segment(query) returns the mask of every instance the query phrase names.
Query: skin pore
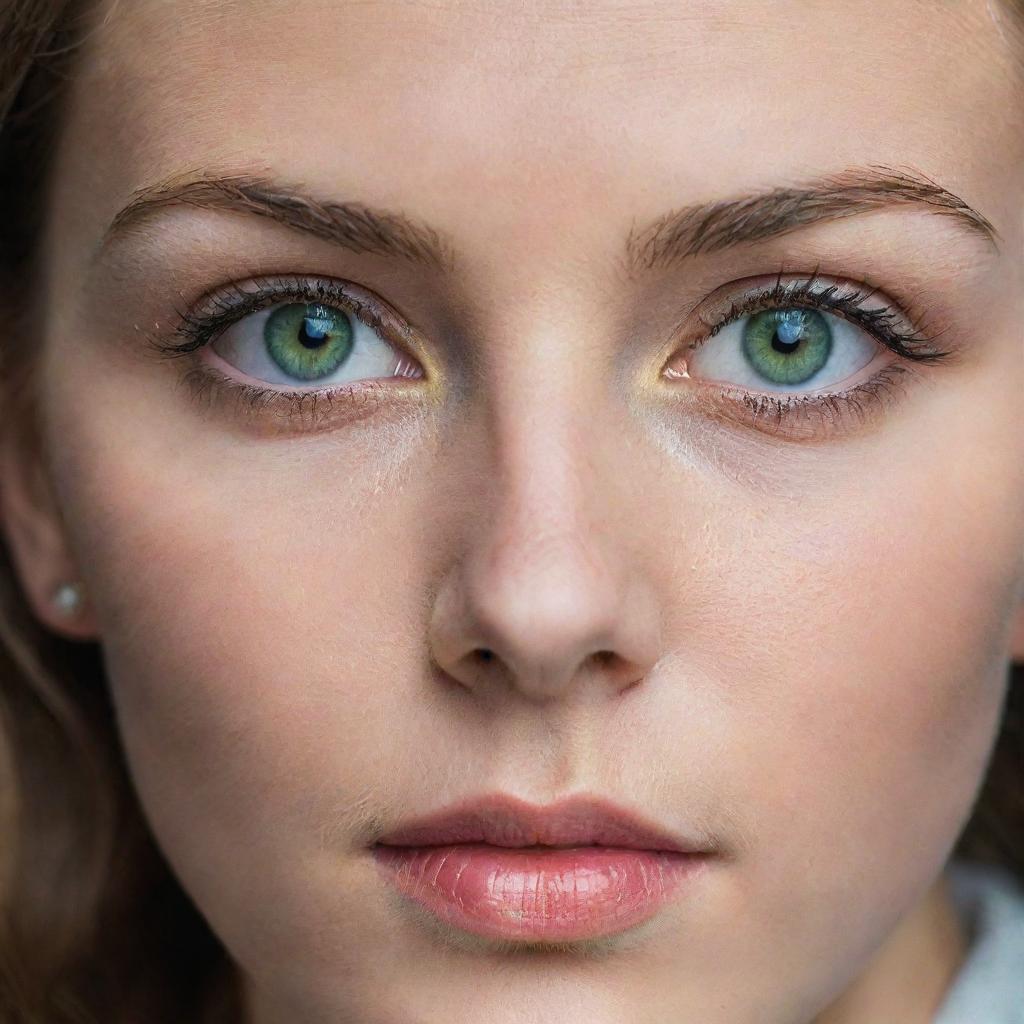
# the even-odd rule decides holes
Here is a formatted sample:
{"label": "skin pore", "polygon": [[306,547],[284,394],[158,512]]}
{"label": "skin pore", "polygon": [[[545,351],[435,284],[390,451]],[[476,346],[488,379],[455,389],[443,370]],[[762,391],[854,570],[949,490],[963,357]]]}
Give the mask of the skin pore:
{"label": "skin pore", "polygon": [[[75,75],[55,168],[36,336],[52,494],[37,496],[17,458],[3,461],[4,526],[37,616],[57,631],[101,641],[124,748],[144,811],[176,874],[243,971],[251,1024],[543,1024],[564,1020],[603,1024],[856,1024],[930,1021],[966,949],[941,871],[974,801],[1000,720],[1008,657],[1024,648],[1024,478],[1020,82],[1005,30],[987,3],[779,2],[368,2],[144,0],[102,6]],[[640,930],[571,950],[518,949],[440,930],[381,884],[367,847],[406,817],[499,790],[544,805],[573,792],[604,795],[670,827],[710,832],[721,852],[707,876]],[[843,314],[832,321],[850,366],[802,390],[839,393],[897,365],[886,388],[783,418],[739,394],[799,392],[739,376],[737,321],[710,332],[752,296],[797,284],[871,296],[859,308],[890,310],[895,331],[950,353],[932,363],[898,356]],[[239,397],[238,382],[287,392],[241,360],[259,309],[294,301],[300,286],[338,307],[346,294],[383,327],[361,326],[370,353],[352,381],[383,378],[319,402]],[[235,343],[167,357],[184,322],[207,326],[236,307]],[[47,597],[61,579],[83,579],[90,608],[74,627],[57,619]],[[389,344],[415,372],[390,377]]]}

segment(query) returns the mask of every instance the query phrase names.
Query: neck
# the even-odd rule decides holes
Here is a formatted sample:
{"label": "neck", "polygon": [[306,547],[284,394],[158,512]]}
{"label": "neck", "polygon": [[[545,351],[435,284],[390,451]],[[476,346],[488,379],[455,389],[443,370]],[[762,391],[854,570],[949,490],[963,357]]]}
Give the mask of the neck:
{"label": "neck", "polygon": [[875,1021],[899,1021],[903,1024],[932,1024],[939,1007],[963,963],[969,943],[952,900],[947,876],[943,873],[914,909],[904,917],[851,987],[812,1024],[868,1024]]}

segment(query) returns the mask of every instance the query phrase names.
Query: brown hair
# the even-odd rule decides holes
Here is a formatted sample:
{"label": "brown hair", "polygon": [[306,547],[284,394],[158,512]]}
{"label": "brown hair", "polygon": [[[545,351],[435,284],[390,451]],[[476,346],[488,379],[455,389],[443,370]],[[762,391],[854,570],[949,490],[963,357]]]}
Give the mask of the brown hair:
{"label": "brown hair", "polygon": [[[0,1015],[10,1024],[161,1024],[185,1020],[232,1024],[242,1018],[237,976],[226,953],[171,872],[150,833],[132,787],[115,728],[99,644],[66,640],[43,628],[31,611],[0,533],[0,835],[10,840],[0,859]],[[8,329],[0,333],[0,442],[18,433],[17,444],[37,445],[39,436],[30,354],[31,288],[44,212],[49,155],[59,129],[62,85],[88,25],[79,0],[9,0],[0,20],[0,305]],[[954,856],[1002,865],[1024,880],[1024,789],[1021,785],[1024,722],[1024,671],[1015,667],[1000,733],[977,804],[954,849]]]}

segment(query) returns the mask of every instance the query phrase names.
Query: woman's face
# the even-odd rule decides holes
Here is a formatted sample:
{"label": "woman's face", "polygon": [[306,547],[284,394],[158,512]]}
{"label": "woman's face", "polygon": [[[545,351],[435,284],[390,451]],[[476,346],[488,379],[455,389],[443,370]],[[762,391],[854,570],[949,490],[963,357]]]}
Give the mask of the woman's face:
{"label": "woman's face", "polygon": [[[84,580],[92,604],[78,630],[101,641],[126,754],[147,819],[181,882],[245,973],[254,1021],[381,1024],[700,1021],[706,1024],[805,1024],[847,993],[936,881],[973,805],[999,723],[1024,572],[1024,390],[1020,103],[1011,26],[987,3],[658,3],[141,2],[111,6],[82,51],[55,169],[36,347],[57,506],[53,532],[7,524],[36,613],[61,630],[44,596],[67,572]],[[377,839],[412,817],[494,793],[545,806],[577,794],[607,798],[674,832],[709,835],[716,850],[659,911],[633,927],[552,948],[508,923],[505,941],[440,918],[397,890],[370,851]]]}

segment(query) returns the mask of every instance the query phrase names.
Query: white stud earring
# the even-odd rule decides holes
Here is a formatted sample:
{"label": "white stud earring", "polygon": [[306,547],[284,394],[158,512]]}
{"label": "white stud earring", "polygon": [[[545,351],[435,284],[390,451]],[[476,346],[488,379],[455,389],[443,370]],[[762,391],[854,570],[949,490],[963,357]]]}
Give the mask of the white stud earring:
{"label": "white stud earring", "polygon": [[64,583],[58,587],[53,596],[53,604],[60,613],[70,616],[78,611],[83,601],[82,585],[78,583]]}

